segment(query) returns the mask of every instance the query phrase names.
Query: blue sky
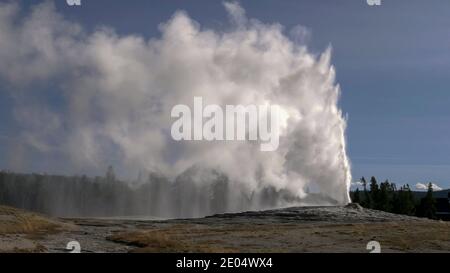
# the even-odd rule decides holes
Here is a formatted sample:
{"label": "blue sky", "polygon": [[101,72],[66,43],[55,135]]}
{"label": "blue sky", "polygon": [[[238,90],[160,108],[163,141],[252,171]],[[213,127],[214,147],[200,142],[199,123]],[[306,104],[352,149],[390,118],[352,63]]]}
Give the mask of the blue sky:
{"label": "blue sky", "polygon": [[[240,1],[250,18],[256,18],[264,22],[278,22],[286,27],[287,31],[296,25],[303,25],[311,31],[309,46],[312,51],[321,52],[331,43],[333,50],[333,62],[337,71],[337,79],[342,89],[341,107],[348,116],[348,151],[352,164],[352,172],[355,179],[364,176],[377,176],[380,180],[389,179],[400,184],[432,181],[445,188],[450,188],[450,106],[450,15],[450,1],[440,0],[419,1],[411,0],[384,0],[380,7],[370,7],[362,0],[337,1],[333,0],[285,0],[281,1],[265,0]],[[101,25],[111,26],[120,34],[136,33],[149,38],[159,35],[158,25],[168,20],[176,10],[183,9],[204,27],[219,29],[225,27],[227,15],[220,1],[199,0],[193,1],[159,1],[137,0],[130,1],[108,0],[83,0],[82,7],[68,7],[64,1],[58,1],[57,8],[67,18],[81,24],[90,31]],[[7,93],[2,91],[0,81],[0,153],[6,154],[6,138],[14,134],[14,123],[10,109],[11,99]],[[0,156],[0,168],[7,165],[6,156]],[[21,1],[27,6],[41,1]]]}

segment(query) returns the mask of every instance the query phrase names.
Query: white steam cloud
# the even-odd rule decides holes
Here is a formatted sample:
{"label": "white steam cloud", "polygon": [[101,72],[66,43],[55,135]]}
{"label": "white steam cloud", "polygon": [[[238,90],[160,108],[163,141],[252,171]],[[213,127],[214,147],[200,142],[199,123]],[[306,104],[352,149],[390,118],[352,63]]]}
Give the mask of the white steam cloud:
{"label": "white steam cloud", "polygon": [[[138,35],[120,36],[110,29],[104,28],[88,33],[77,24],[66,20],[56,12],[52,2],[45,2],[32,8],[29,14],[20,16],[20,7],[15,4],[0,4],[0,75],[3,90],[8,88],[14,98],[14,115],[23,130],[19,137],[29,150],[43,154],[59,154],[58,160],[76,171],[99,169],[110,163],[129,174],[143,170],[160,173],[172,179],[194,166],[203,170],[216,170],[224,174],[243,192],[252,192],[268,187],[288,191],[298,198],[305,198],[312,193],[319,193],[338,204],[347,204],[351,178],[345,143],[346,122],[338,105],[340,89],[335,82],[335,71],[330,62],[331,50],[327,50],[319,56],[310,53],[305,45],[287,38],[280,24],[265,24],[257,20],[247,18],[242,7],[235,3],[224,3],[230,18],[230,29],[222,31],[203,28],[183,11],[177,11],[169,21],[160,26],[161,37],[148,40]],[[268,153],[261,152],[258,144],[247,142],[176,142],[171,139],[170,130],[173,120],[170,115],[173,106],[179,104],[192,105],[194,96],[202,96],[205,104],[230,105],[258,105],[275,104],[280,106],[284,114],[281,130],[280,145],[277,151]],[[56,108],[54,102],[45,101],[46,95],[38,95],[43,90],[52,90],[62,98]],[[297,37],[310,36],[306,29],[298,27],[293,30]],[[209,178],[202,175],[209,172],[198,171],[197,183],[208,183]]]}

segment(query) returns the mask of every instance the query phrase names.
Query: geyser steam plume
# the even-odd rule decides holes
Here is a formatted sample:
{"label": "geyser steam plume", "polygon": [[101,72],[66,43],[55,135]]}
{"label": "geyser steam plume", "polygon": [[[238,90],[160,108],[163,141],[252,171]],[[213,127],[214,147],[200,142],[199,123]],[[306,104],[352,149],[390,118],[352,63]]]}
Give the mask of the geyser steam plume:
{"label": "geyser steam plume", "polygon": [[[170,20],[160,26],[161,36],[148,40],[138,35],[120,36],[107,27],[88,32],[79,25],[68,21],[56,12],[53,2],[47,1],[42,4],[34,6],[29,14],[23,15],[17,3],[0,4],[0,66],[1,90],[9,89],[14,100],[14,117],[20,129],[12,149],[23,147],[11,153],[22,158],[40,158],[47,171],[68,170],[72,173],[94,173],[111,163],[124,175],[134,175],[143,170],[168,178],[169,183],[190,180],[183,185],[196,185],[202,193],[187,191],[176,197],[188,205],[204,207],[196,204],[209,198],[208,187],[220,176],[227,177],[228,184],[223,190],[226,210],[231,211],[263,207],[264,202],[253,197],[266,189],[287,193],[289,198],[279,198],[271,205],[284,206],[298,204],[346,204],[349,200],[350,168],[345,145],[345,132],[346,122],[338,105],[340,89],[335,82],[335,70],[330,64],[331,50],[327,50],[319,56],[310,53],[304,44],[286,36],[280,24],[267,24],[246,17],[245,12],[237,3],[224,3],[230,18],[230,27],[224,30],[205,29],[182,11],[177,11]],[[283,114],[279,149],[274,152],[261,152],[257,142],[175,142],[170,135],[172,107],[177,104],[192,105],[193,96],[203,97],[205,104],[230,105],[256,105],[275,104],[280,106]],[[243,196],[251,200],[247,205],[235,201]],[[13,168],[21,168],[20,161],[12,157]],[[215,212],[205,209],[195,214]]]}

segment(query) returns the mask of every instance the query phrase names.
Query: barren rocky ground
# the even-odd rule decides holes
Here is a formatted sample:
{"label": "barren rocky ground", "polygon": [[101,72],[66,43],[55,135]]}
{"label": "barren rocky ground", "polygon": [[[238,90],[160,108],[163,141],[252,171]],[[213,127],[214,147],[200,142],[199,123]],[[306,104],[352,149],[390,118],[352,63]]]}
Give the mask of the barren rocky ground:
{"label": "barren rocky ground", "polygon": [[0,252],[67,252],[66,245],[71,241],[79,241],[82,252],[249,252],[368,252],[366,246],[369,241],[379,241],[382,252],[450,252],[450,223],[392,214],[362,208],[357,205],[352,204],[345,207],[307,207],[280,209],[267,211],[217,215],[199,219],[186,219],[161,221],[143,220],[99,219],[48,219],[42,216],[18,210],[1,207],[0,212]]}

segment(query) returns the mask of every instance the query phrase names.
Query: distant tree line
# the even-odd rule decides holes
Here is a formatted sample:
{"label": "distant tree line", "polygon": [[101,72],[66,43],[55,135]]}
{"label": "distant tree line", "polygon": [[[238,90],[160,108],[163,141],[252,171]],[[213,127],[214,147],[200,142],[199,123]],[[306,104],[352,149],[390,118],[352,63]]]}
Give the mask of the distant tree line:
{"label": "distant tree line", "polygon": [[172,181],[161,175],[153,173],[132,182],[124,182],[116,178],[113,168],[109,167],[104,176],[92,178],[85,176],[59,176],[43,174],[22,174],[0,171],[0,205],[6,205],[60,217],[119,217],[124,216],[172,218],[183,218],[198,217],[228,212],[273,208],[279,206],[279,202],[292,199],[288,192],[279,191],[269,187],[248,195],[233,183],[223,174],[211,171],[207,177],[207,181],[198,181],[196,170],[191,169],[181,174]]}
{"label": "distant tree line", "polygon": [[423,198],[416,198],[409,185],[407,184],[397,189],[396,184],[391,183],[387,180],[379,184],[375,177],[371,177],[369,185],[364,177],[359,180],[362,184],[362,192],[358,187],[355,191],[351,192],[351,198],[354,203],[359,203],[362,207],[378,210],[399,214],[436,219],[436,201],[433,195],[433,188],[432,183],[428,183],[428,190],[426,196]]}

